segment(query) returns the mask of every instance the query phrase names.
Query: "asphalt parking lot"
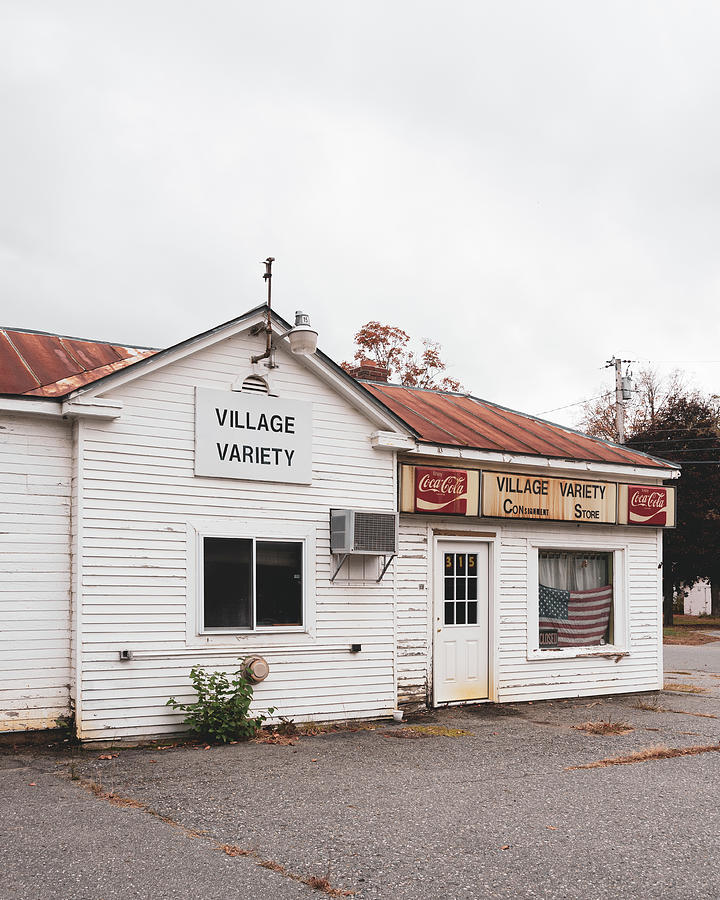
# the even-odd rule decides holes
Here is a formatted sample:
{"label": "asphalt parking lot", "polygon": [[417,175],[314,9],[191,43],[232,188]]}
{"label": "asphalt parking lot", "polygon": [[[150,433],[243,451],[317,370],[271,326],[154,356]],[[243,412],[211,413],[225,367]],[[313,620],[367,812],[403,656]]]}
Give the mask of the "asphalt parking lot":
{"label": "asphalt parking lot", "polygon": [[[0,754],[3,898],[86,898],[92,900],[123,898],[304,898],[353,895],[358,898],[600,898],[611,897],[716,898],[720,895],[719,812],[720,748],[720,642],[699,647],[666,647],[666,692],[624,697],[446,709],[402,725],[375,723],[373,727],[289,739],[283,744],[241,744],[204,749],[202,745],[103,750],[7,744]],[[609,730],[633,729],[623,734],[592,734],[577,725],[606,722]],[[574,768],[636,753],[659,758]],[[695,748],[691,754],[664,758],[660,746],[675,752]]]}

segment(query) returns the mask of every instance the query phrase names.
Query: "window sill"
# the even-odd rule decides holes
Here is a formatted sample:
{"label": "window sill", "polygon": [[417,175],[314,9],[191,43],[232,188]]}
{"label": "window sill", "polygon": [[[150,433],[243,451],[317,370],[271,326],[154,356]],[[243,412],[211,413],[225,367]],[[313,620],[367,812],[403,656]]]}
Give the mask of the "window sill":
{"label": "window sill", "polygon": [[563,648],[555,650],[549,649],[530,649],[527,653],[527,661],[550,661],[560,659],[613,658],[617,663],[621,658],[630,656],[630,651],[611,645],[607,645],[603,647],[575,648]]}
{"label": "window sill", "polygon": [[249,636],[257,634],[300,634],[307,633],[306,629],[302,626],[287,626],[280,625],[276,626],[264,626],[253,629],[227,628],[217,628],[207,629],[196,636],[201,639],[209,637],[218,636],[222,637],[227,636]]}
{"label": "window sill", "polygon": [[261,646],[280,649],[291,646],[314,646],[316,642],[315,636],[307,630],[301,627],[276,627],[245,631],[230,630],[206,632],[194,635],[188,635],[185,646],[190,649],[227,649],[234,648],[238,650],[248,649],[258,653],[257,647]]}

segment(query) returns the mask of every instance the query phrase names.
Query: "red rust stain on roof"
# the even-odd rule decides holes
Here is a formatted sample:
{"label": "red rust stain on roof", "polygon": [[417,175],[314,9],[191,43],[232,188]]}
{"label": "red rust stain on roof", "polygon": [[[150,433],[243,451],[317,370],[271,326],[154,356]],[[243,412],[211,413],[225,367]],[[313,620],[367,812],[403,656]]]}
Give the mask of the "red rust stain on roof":
{"label": "red rust stain on roof", "polygon": [[12,394],[22,394],[38,386],[39,382],[30,371],[12,345],[4,332],[0,331],[0,392]]}
{"label": "red rust stain on roof", "polygon": [[68,375],[75,374],[83,370],[83,366],[75,359],[63,345],[59,337],[54,335],[41,335],[18,332],[7,332],[8,336],[25,363],[38,380],[40,385],[55,381]]}
{"label": "red rust stain on roof", "polygon": [[105,342],[89,341],[50,334],[7,330],[0,330],[0,393],[6,394],[59,397],[146,357],[155,354],[155,350],[126,347]]}
{"label": "red rust stain on roof", "polygon": [[116,362],[122,358],[111,345],[72,339],[63,339],[62,342],[87,371]]}
{"label": "red rust stain on roof", "polygon": [[667,468],[672,464],[657,461],[639,452],[620,447],[496,405],[470,396],[363,381],[363,386],[416,431],[424,442],[492,451],[567,459]]}

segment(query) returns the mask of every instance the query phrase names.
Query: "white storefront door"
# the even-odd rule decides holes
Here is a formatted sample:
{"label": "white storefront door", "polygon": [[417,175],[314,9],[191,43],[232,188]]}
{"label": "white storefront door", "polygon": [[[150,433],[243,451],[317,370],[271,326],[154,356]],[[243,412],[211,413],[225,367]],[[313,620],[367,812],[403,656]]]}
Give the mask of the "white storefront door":
{"label": "white storefront door", "polygon": [[434,703],[439,703],[487,698],[489,684],[488,651],[489,552],[487,543],[463,542],[438,542],[434,591]]}

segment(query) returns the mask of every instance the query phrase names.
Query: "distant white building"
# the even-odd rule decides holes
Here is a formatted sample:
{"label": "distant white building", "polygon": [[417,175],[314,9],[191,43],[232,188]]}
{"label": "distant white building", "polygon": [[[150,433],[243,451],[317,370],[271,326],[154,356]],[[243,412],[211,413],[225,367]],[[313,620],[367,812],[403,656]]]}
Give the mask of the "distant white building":
{"label": "distant white building", "polygon": [[688,590],[684,599],[684,614],[697,616],[702,615],[709,615],[711,611],[711,584],[706,580],[701,580]]}

